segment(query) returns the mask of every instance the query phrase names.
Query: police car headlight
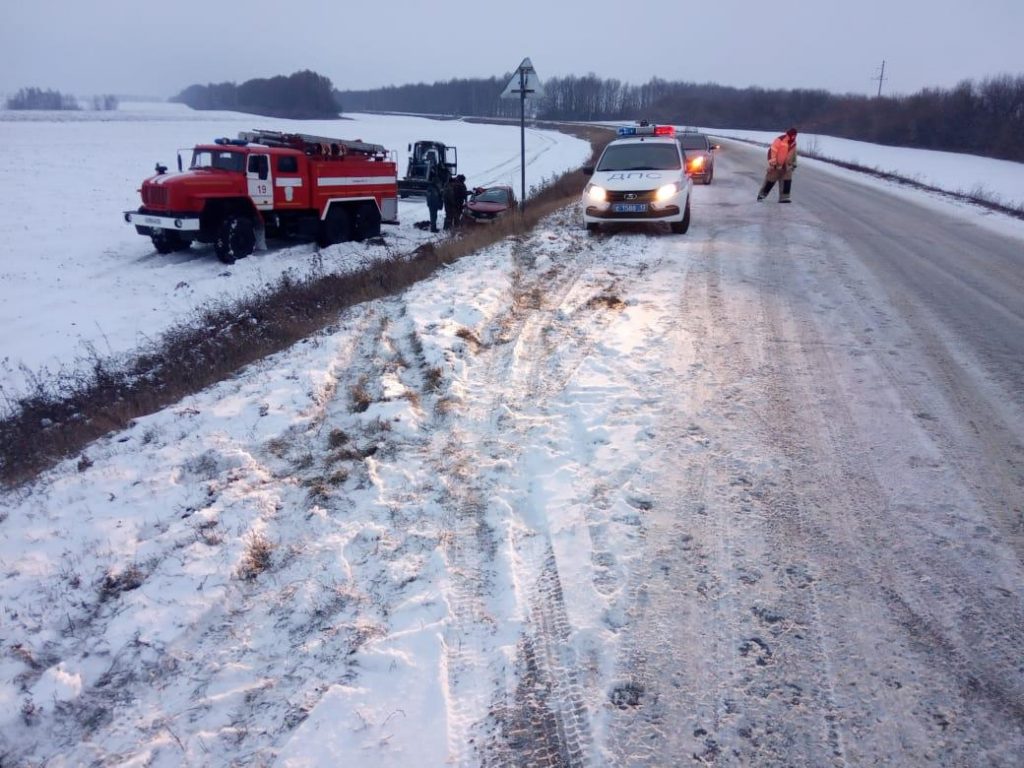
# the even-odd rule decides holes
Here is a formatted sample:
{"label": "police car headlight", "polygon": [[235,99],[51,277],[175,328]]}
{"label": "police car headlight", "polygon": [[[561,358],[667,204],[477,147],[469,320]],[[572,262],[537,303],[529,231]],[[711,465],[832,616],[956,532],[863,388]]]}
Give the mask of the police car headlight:
{"label": "police car headlight", "polygon": [[662,186],[656,191],[655,198],[656,201],[661,202],[670,199],[678,193],[678,187],[676,183],[671,183]]}
{"label": "police car headlight", "polygon": [[605,189],[596,185],[589,185],[586,192],[588,199],[592,202],[598,203],[606,201],[607,197],[607,193]]}

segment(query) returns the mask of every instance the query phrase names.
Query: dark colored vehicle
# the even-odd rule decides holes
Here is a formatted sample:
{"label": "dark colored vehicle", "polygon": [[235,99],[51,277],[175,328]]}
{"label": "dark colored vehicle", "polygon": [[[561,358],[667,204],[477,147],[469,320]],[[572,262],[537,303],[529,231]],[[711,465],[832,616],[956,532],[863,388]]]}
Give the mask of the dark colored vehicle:
{"label": "dark colored vehicle", "polygon": [[711,184],[714,174],[715,157],[714,151],[720,149],[720,145],[713,144],[707,135],[693,131],[685,131],[677,134],[677,139],[686,157],[686,171],[690,177],[707,185]]}
{"label": "dark colored vehicle", "polygon": [[515,208],[517,203],[513,189],[509,186],[494,186],[483,188],[476,188],[467,202],[464,215],[477,222],[488,222]]}
{"label": "dark colored vehicle", "polygon": [[397,181],[400,198],[414,196],[425,196],[428,184],[436,184],[442,187],[457,174],[457,149],[440,141],[430,140],[422,140],[409,145],[408,149],[410,153],[405,177]]}

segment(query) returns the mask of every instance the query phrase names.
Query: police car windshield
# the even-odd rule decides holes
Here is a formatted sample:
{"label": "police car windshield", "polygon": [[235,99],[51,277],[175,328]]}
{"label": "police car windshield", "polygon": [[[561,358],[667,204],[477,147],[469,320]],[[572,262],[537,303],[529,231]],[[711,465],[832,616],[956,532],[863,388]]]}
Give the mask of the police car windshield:
{"label": "police car windshield", "polygon": [[216,170],[223,170],[237,172],[243,172],[245,165],[245,157],[244,153],[222,150],[196,149],[194,151],[190,169],[195,170],[205,169]]}
{"label": "police car windshield", "polygon": [[643,142],[645,143],[612,144],[607,147],[596,170],[600,172],[607,171],[673,170],[678,170],[681,166],[679,152],[673,143],[665,143]]}
{"label": "police car windshield", "polygon": [[702,134],[681,134],[679,137],[680,144],[685,149],[707,149],[707,138]]}

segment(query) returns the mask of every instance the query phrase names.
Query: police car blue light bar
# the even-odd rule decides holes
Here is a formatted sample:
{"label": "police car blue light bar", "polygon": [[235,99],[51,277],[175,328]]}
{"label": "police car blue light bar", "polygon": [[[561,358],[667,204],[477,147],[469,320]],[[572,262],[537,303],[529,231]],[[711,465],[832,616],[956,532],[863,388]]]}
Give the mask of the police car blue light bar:
{"label": "police car blue light bar", "polygon": [[673,126],[669,125],[641,125],[639,126],[622,126],[617,129],[618,136],[675,136],[675,130]]}

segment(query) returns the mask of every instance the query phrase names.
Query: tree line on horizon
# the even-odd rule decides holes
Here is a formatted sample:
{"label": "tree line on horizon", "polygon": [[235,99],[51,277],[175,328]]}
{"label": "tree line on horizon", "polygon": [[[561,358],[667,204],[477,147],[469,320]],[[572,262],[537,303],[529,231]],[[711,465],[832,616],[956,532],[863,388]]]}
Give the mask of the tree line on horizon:
{"label": "tree line on horizon", "polygon": [[[34,87],[20,89],[16,94],[5,101],[5,108],[11,110],[53,110],[57,111],[70,110],[81,110],[81,103],[77,97],[65,94],[55,90],[45,90]],[[109,94],[92,96],[91,104],[94,111],[113,111],[118,109],[119,103],[116,96]]]}
{"label": "tree line on horizon", "polygon": [[308,69],[286,76],[252,79],[239,84],[227,82],[205,85],[193,84],[169,100],[199,110],[229,110],[280,118],[303,119],[327,119],[339,117],[340,109],[331,80]]}
{"label": "tree line on horizon", "polygon": [[[874,97],[832,93],[824,90],[747,88],[654,79],[639,85],[590,75],[553,78],[544,82],[544,97],[530,103],[531,119],[559,121],[632,121],[638,119],[715,128],[782,131],[793,125],[805,133],[815,133],[882,144],[969,153],[1024,162],[1024,76],[1001,75],[978,82],[966,80],[949,89],[930,88],[911,95]],[[363,90],[335,90],[328,77],[306,70],[291,75],[233,83],[191,85],[172,99],[196,109],[220,109],[300,119],[337,117],[341,112],[398,112],[441,115],[508,118],[519,117],[519,100],[499,98],[510,76],[456,79]]]}
{"label": "tree line on horizon", "polygon": [[[837,95],[824,90],[744,88],[653,79],[644,84],[634,85],[590,75],[553,78],[544,82],[545,97],[530,104],[531,117],[540,120],[586,121],[645,120],[717,128],[783,131],[792,125],[805,132],[891,145],[969,153],[1024,162],[1024,76],[1001,75],[976,83],[967,79],[951,89],[928,88],[909,96],[868,97],[851,94]],[[498,98],[511,75],[500,78],[473,79],[335,92],[339,105],[351,112],[397,112],[505,118],[519,115],[519,101]]]}

